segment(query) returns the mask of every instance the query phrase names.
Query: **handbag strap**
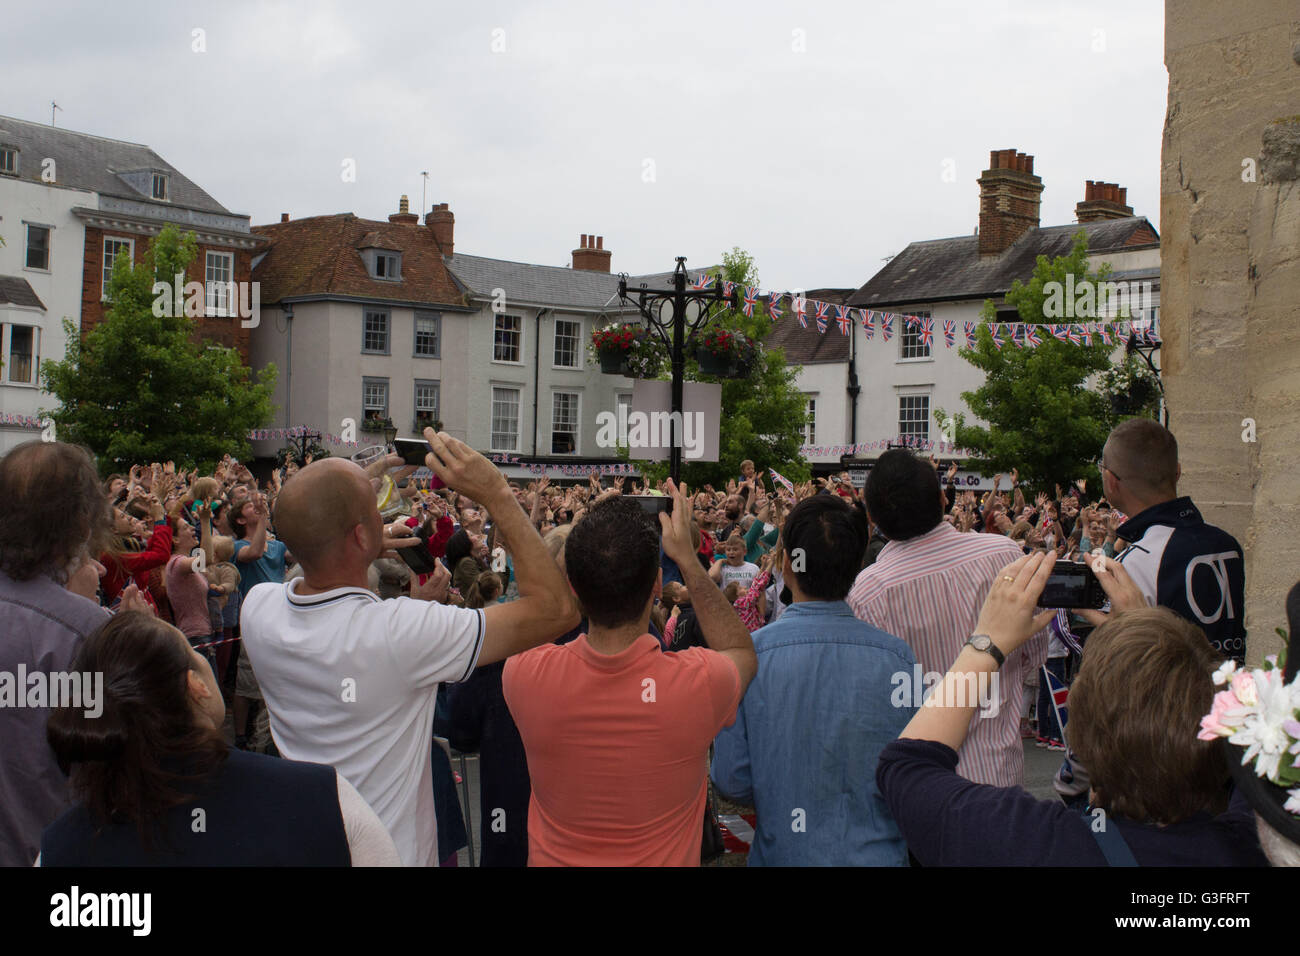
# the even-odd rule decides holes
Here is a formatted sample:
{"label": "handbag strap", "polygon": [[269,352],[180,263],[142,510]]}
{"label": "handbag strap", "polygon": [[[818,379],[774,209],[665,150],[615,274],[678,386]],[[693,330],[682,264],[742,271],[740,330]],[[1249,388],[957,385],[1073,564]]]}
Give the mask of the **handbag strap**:
{"label": "handbag strap", "polygon": [[1092,834],[1105,858],[1108,866],[1115,867],[1134,867],[1139,866],[1129,846],[1112,819],[1108,818],[1101,829],[1095,829],[1090,812],[1085,811],[1081,819]]}

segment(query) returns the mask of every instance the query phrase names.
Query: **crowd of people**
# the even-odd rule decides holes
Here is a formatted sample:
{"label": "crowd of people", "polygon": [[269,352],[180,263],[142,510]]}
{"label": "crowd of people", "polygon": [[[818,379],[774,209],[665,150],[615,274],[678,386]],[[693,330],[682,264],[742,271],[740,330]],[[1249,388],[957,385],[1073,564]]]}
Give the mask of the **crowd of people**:
{"label": "crowd of people", "polygon": [[[426,429],[428,481],[392,453],[364,465],[345,458],[286,463],[261,482],[229,456],[210,475],[152,463],[101,480],[86,450],[57,442],[28,442],[0,459],[0,672],[102,675],[102,707],[59,701],[5,707],[0,697],[0,863],[5,865],[453,865],[467,837],[450,759],[453,748],[479,757],[482,865],[696,865],[719,850],[713,791],[757,813],[750,865],[1263,865],[1300,856],[1300,795],[1277,784],[1277,738],[1256,747],[1232,720],[1265,672],[1238,669],[1245,659],[1244,553],[1179,494],[1178,444],[1159,423],[1134,418],[1111,433],[1100,460],[1101,488],[1080,481],[1031,497],[1014,470],[984,493],[958,489],[956,468],[899,448],[883,453],[857,488],[846,473],[800,484],[765,480],[750,460],[722,487],[510,480],[461,440]],[[1108,601],[1101,609],[1039,607],[1059,561],[1087,562]],[[1037,800],[1024,790],[1024,746],[1062,753],[1056,800]],[[376,504],[380,484],[392,479],[400,491],[387,522]],[[1053,706],[1052,681],[1069,688],[1069,722]],[[1224,705],[1214,679],[1231,680],[1238,711]]]}

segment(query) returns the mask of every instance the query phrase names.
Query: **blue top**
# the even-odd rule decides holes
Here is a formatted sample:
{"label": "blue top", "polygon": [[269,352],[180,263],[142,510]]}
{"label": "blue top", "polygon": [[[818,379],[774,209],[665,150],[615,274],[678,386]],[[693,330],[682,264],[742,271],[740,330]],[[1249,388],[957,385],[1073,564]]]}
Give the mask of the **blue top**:
{"label": "blue top", "polygon": [[245,563],[238,561],[238,554],[251,545],[247,539],[235,539],[232,559],[240,573],[239,591],[242,599],[246,597],[253,587],[261,583],[284,584],[287,547],[281,540],[267,540],[265,551],[261,558]]}
{"label": "blue top", "polygon": [[731,799],[757,807],[757,826],[749,857],[749,865],[907,866],[907,847],[876,785],[876,765],[881,751],[898,736],[915,712],[915,707],[891,704],[895,673],[912,674],[916,658],[907,643],[857,619],[845,601],[793,603],[777,621],[753,633],[759,668],[741,703],[734,724],[717,735],[711,776],[719,790]]}

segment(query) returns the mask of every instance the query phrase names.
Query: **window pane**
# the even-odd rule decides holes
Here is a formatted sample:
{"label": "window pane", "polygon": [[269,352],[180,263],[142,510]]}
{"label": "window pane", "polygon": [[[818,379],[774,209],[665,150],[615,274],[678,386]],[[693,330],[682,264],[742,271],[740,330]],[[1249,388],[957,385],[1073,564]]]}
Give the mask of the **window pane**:
{"label": "window pane", "polygon": [[438,393],[438,383],[417,383],[415,387],[415,408],[417,415],[425,414],[437,418]]}
{"label": "window pane", "polygon": [[383,380],[363,380],[363,406],[368,418],[387,418],[388,398],[388,382]]}
{"label": "window pane", "polygon": [[[921,358],[930,357],[931,353],[930,345],[923,342],[920,337],[920,328],[919,323],[913,326],[903,321],[901,340],[901,357],[905,359],[910,358]],[[931,316],[929,311],[913,313],[919,318],[927,318]]]}
{"label": "window pane", "polygon": [[11,326],[11,341],[8,365],[8,380],[14,382],[32,383],[33,352],[33,328],[24,326]]}
{"label": "window pane", "polygon": [[230,315],[233,298],[233,256],[228,254],[207,252],[205,260],[205,275],[206,309],[211,314],[221,316]]}
{"label": "window pane", "polygon": [[578,413],[578,395],[574,393],[564,393],[558,392],[553,394],[552,429],[552,454],[568,454],[576,451],[577,445]]}
{"label": "window pane", "polygon": [[497,314],[495,323],[494,360],[501,361],[516,362],[520,361],[520,345],[522,320],[520,316]]}
{"label": "window pane", "polygon": [[106,238],[104,246],[102,289],[104,297],[107,298],[114,264],[119,255],[123,255],[130,259],[132,251],[132,245],[130,240]]}
{"label": "window pane", "polygon": [[167,199],[166,190],[166,177],[161,174],[153,174],[152,179],[152,195],[154,199],[163,200]]}
{"label": "window pane", "polygon": [[899,403],[899,436],[912,436],[928,440],[929,428],[929,396],[900,396]]}
{"label": "window pane", "polygon": [[578,368],[580,323],[575,321],[560,319],[556,321],[555,334],[554,365],[567,368]]}
{"label": "window pane", "polygon": [[364,316],[363,351],[386,352],[388,347],[388,313],[367,311]]}
{"label": "window pane", "polygon": [[417,313],[415,317],[415,342],[414,351],[417,356],[438,357],[438,318],[433,315],[422,315]]}
{"label": "window pane", "polygon": [[49,229],[41,226],[27,225],[27,247],[26,264],[28,268],[43,269],[49,269]]}
{"label": "window pane", "polygon": [[808,419],[803,428],[805,446],[816,443],[816,398],[807,398],[805,411]]}
{"label": "window pane", "polygon": [[17,158],[16,151],[12,149],[0,149],[0,173],[15,173],[17,166]]}
{"label": "window pane", "polygon": [[516,450],[518,438],[519,391],[515,389],[493,388],[491,438],[492,449]]}

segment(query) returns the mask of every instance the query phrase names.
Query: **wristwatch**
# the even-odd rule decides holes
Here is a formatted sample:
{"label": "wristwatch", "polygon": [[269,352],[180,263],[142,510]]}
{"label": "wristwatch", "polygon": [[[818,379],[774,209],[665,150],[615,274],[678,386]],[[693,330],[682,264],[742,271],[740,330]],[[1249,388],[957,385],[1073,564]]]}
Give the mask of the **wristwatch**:
{"label": "wristwatch", "polygon": [[993,642],[990,636],[986,634],[974,634],[969,637],[966,644],[979,651],[983,651],[989,653],[995,660],[1000,668],[1005,662],[1005,656],[1001,651]]}

